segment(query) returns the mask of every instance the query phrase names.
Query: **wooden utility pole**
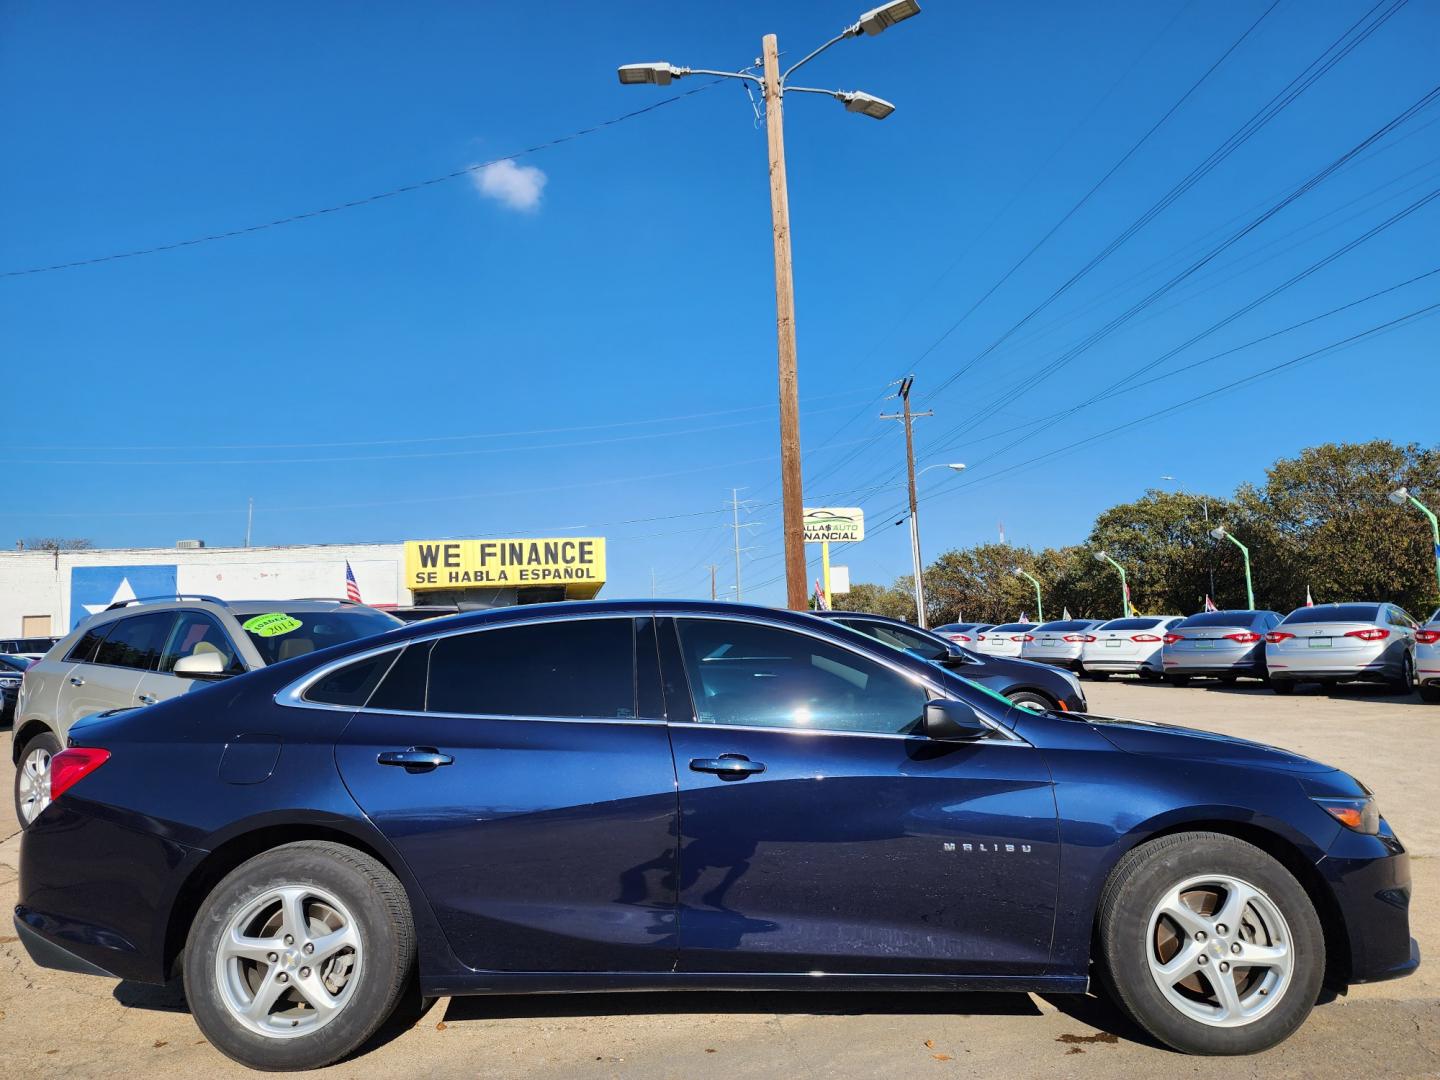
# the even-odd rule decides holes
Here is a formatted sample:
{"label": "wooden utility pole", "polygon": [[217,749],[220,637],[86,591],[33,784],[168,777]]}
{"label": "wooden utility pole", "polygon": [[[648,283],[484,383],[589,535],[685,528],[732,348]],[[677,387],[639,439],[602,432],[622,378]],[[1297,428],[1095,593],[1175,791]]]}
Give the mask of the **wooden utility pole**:
{"label": "wooden utility pole", "polygon": [[779,398],[781,431],[782,521],[788,608],[804,611],[808,608],[807,576],[803,532],[803,497],[800,446],[797,363],[791,247],[783,131],[782,87],[780,78],[777,37],[772,34],[763,38],[763,80],[769,163],[776,294]]}
{"label": "wooden utility pole", "polygon": [[913,591],[917,610],[917,625],[923,628],[927,627],[925,600],[923,582],[923,562],[920,545],[912,423],[914,418],[931,416],[934,412],[912,413],[910,403],[910,393],[913,383],[913,376],[908,376],[902,381],[899,393],[903,406],[903,413],[882,415],[881,419],[898,419],[903,421],[906,446],[910,535],[912,550]]}

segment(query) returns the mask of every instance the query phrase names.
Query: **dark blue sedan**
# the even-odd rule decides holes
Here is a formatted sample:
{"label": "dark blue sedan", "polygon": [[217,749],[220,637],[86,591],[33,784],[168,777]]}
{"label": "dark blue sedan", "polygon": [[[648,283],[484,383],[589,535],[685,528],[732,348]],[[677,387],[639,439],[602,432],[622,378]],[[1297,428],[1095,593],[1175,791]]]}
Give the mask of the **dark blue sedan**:
{"label": "dark blue sedan", "polygon": [[194,1016],[211,1044],[258,1069],[318,1068],[357,1049],[407,996],[656,988],[935,989],[1085,993],[1094,977],[1151,1034],[1185,1052],[1246,1053],[1280,1042],[1303,1021],[1324,986],[1403,976],[1419,964],[1408,926],[1408,858],[1366,788],[1346,774],[1274,748],[1160,725],[1019,708],[949,671],[804,615],[737,605],[637,601],[521,607],[421,623],[233,677],[151,707],[81,721],[52,765],[53,800],[23,836],[17,930],[39,964],[157,984],[179,972]]}

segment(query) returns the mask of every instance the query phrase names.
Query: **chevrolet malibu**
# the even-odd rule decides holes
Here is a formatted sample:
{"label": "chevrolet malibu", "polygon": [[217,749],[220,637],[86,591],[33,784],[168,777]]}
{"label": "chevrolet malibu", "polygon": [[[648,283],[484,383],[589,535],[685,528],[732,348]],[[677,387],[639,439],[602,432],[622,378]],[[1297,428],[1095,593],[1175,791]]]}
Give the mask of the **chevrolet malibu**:
{"label": "chevrolet malibu", "polygon": [[252,671],[149,707],[82,720],[52,764],[52,798],[22,837],[16,928],[32,959],[45,966],[155,984],[179,972],[193,1016],[211,1045],[262,1070],[317,1068],[357,1050],[405,997],[613,989],[1003,990],[1082,994],[1097,983],[1153,1036],[1182,1051],[1221,1055],[1260,1051],[1296,1031],[1324,988],[1395,977],[1419,964],[1408,926],[1408,856],[1364,786],[1345,773],[1274,748],[1157,724],[1021,709],[940,667],[802,614],[716,603],[615,601],[484,611],[403,628]]}

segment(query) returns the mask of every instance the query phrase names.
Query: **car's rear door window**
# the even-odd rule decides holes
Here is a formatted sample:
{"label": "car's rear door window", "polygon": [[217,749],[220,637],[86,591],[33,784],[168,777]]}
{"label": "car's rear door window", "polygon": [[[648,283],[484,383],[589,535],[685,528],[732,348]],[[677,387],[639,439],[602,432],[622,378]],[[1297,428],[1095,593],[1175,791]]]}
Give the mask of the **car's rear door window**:
{"label": "car's rear door window", "polygon": [[557,718],[631,719],[636,716],[634,633],[630,618],[574,618],[459,633],[436,640],[430,655],[426,711],[470,715]]}
{"label": "car's rear door window", "polygon": [[922,686],[878,661],[812,635],[768,625],[728,619],[678,619],[677,625],[698,723],[893,734],[909,733],[919,728],[927,695]]}
{"label": "car's rear door window", "polygon": [[128,617],[118,620],[98,648],[93,663],[149,671],[157,670],[165,643],[176,618],[175,611],[164,611]]}
{"label": "car's rear door window", "polygon": [[99,646],[115,623],[103,623],[86,631],[70,650],[65,659],[70,662],[88,663],[93,662]]}

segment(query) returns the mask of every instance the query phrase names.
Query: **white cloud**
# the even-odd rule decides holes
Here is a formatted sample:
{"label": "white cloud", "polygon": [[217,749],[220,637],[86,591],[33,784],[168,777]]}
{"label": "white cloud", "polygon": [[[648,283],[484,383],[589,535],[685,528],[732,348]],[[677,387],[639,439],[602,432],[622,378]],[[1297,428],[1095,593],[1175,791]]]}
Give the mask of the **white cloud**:
{"label": "white cloud", "polygon": [[523,211],[534,211],[538,209],[542,193],[548,179],[547,175],[538,167],[517,165],[513,160],[505,159],[486,166],[472,173],[472,182],[479,193],[495,200],[512,209]]}

